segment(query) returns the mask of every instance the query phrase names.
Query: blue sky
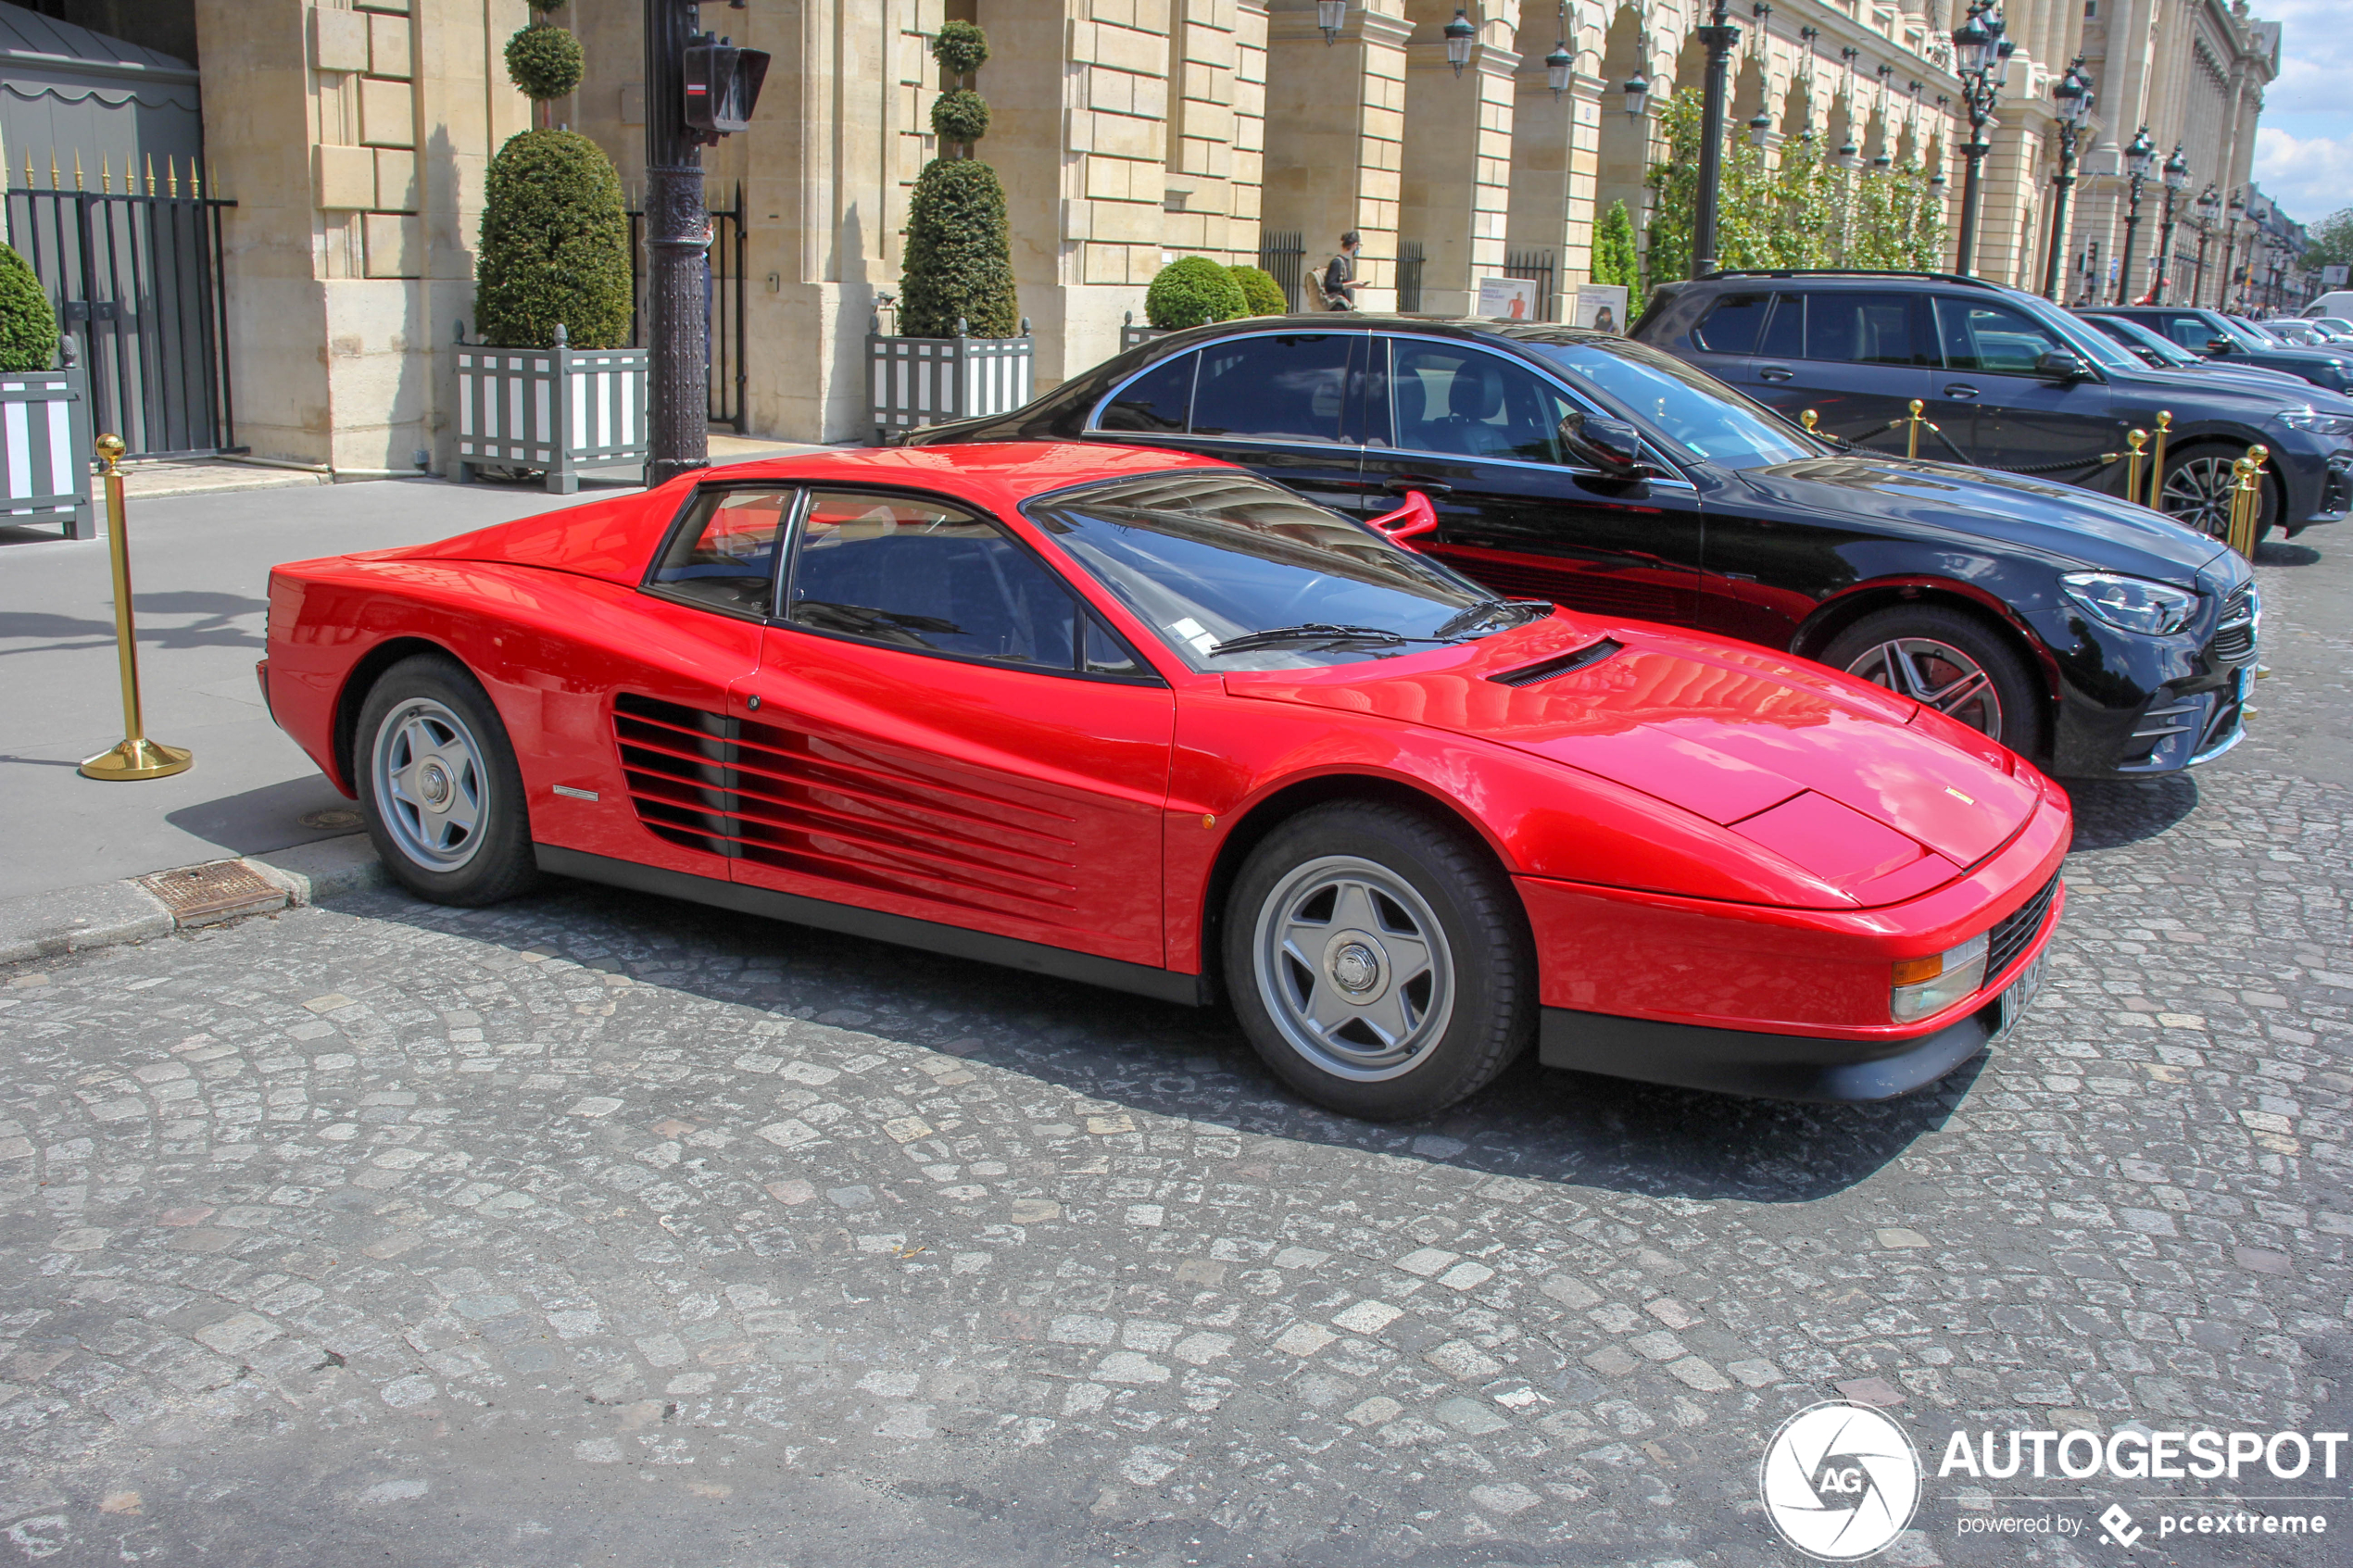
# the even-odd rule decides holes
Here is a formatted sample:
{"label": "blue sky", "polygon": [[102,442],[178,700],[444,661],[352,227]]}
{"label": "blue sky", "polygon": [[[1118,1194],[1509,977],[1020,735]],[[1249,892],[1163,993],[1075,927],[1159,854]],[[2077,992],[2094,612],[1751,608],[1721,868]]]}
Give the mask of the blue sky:
{"label": "blue sky", "polygon": [[2353,9],[2343,0],[2257,0],[2255,15],[2283,23],[2281,73],[2267,91],[2259,131],[2254,169],[2256,181],[2295,219],[2309,225],[2353,203]]}

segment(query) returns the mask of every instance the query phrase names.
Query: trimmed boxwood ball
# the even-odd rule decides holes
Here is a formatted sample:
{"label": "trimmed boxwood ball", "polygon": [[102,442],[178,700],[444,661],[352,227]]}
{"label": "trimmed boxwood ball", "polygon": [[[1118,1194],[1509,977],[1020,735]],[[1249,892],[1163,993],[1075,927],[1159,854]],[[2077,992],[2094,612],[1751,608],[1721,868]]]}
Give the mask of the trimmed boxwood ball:
{"label": "trimmed boxwood ball", "polygon": [[899,310],[899,332],[910,337],[952,337],[961,317],[974,337],[1011,337],[1017,332],[1018,317],[1005,194],[991,167],[973,159],[934,159],[920,173],[911,198]]}
{"label": "trimmed boxwood ball", "polygon": [[609,158],[590,138],[566,130],[533,130],[510,137],[489,165],[477,254],[476,324],[480,342],[497,346],[546,347],[553,345],[555,327],[561,322],[573,348],[609,348],[622,345],[628,335],[632,300],[628,225],[619,177]]}
{"label": "trimmed boxwood ball", "polygon": [[49,370],[55,367],[59,343],[57,323],[46,292],[30,267],[13,248],[0,244],[0,371],[21,372]]}
{"label": "trimmed boxwood ball", "polygon": [[930,115],[931,129],[943,144],[956,144],[969,146],[986,134],[989,125],[989,111],[986,102],[978,93],[959,87],[940,94],[934,102]]}
{"label": "trimmed boxwood ball", "polygon": [[1163,268],[1149,286],[1145,302],[1147,320],[1154,328],[1177,329],[1239,318],[1252,313],[1241,287],[1225,267],[1206,257],[1183,257]]}
{"label": "trimmed boxwood ball", "polygon": [[543,101],[563,96],[577,88],[585,74],[585,56],[578,38],[566,30],[541,21],[516,32],[508,42],[504,57],[511,82],[529,98]]}
{"label": "trimmed boxwood ball", "polygon": [[1289,305],[1278,283],[1269,273],[1253,265],[1231,265],[1227,270],[1241,291],[1249,314],[1254,316],[1279,315],[1289,312]]}
{"label": "trimmed boxwood ball", "polygon": [[952,76],[960,78],[973,75],[988,61],[989,52],[985,33],[979,26],[969,21],[952,20],[944,23],[931,44],[931,51],[941,67]]}

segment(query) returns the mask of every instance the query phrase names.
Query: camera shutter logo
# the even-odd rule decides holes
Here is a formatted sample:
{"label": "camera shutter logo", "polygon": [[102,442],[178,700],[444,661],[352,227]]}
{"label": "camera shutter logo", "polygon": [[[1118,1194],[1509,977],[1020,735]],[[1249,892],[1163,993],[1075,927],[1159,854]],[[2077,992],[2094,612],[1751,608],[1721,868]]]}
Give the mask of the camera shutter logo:
{"label": "camera shutter logo", "polygon": [[1760,1471],[1760,1492],[1768,1514],[1783,1537],[1800,1551],[1822,1561],[1851,1562],[1886,1549],[1908,1526],[1919,1500],[1922,1474],[1918,1457],[1903,1429],[1876,1409],[1834,1400],[1814,1406],[1787,1420],[1768,1444]]}

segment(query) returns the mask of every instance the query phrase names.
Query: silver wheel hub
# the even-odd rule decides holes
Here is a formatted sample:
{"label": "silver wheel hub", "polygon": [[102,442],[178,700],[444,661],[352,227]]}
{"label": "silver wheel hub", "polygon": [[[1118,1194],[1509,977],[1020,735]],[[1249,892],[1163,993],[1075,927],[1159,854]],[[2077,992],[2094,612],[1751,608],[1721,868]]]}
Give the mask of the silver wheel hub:
{"label": "silver wheel hub", "polygon": [[1397,1077],[1420,1064],[1445,1036],[1453,1000],[1452,949],[1431,906],[1408,881],[1379,863],[1354,856],[1330,856],[1306,861],[1285,875],[1265,899],[1254,924],[1252,949],[1258,995],[1286,1042],[1318,1070],[1351,1081],[1372,1082]]}
{"label": "silver wheel hub", "polygon": [[2003,713],[1999,695],[1989,675],[1964,649],[1928,636],[1892,638],[1868,648],[1847,667],[1848,672],[1896,692],[1997,739],[2003,731]]}
{"label": "silver wheel hub", "polygon": [[448,872],[468,863],[480,847],[488,809],[488,771],[482,748],[460,715],[431,698],[414,698],[395,707],[380,724],[371,751],[371,793],[388,835],[408,859],[427,870]]}
{"label": "silver wheel hub", "polygon": [[2162,513],[2218,539],[2227,534],[2231,496],[2235,483],[2229,459],[2212,455],[2190,458],[2165,478],[2158,495]]}

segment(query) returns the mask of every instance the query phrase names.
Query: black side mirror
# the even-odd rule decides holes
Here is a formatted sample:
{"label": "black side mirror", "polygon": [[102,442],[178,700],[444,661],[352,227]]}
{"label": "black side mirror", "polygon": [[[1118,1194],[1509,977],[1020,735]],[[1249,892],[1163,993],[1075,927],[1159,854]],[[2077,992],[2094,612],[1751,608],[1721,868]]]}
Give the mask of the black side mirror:
{"label": "black side mirror", "polygon": [[2078,354],[2067,349],[2052,349],[2042,354],[2036,363],[2037,373],[2047,378],[2070,382],[2084,379],[2089,373],[2088,366]]}
{"label": "black side mirror", "polygon": [[2231,338],[2221,336],[2208,338],[2205,352],[2210,355],[2228,355],[2235,345]]}
{"label": "black side mirror", "polygon": [[1650,477],[1657,471],[1643,455],[1641,433],[1633,425],[1620,420],[1588,416],[1573,410],[1563,416],[1555,431],[1564,456],[1597,469],[1611,479],[1632,481]]}

